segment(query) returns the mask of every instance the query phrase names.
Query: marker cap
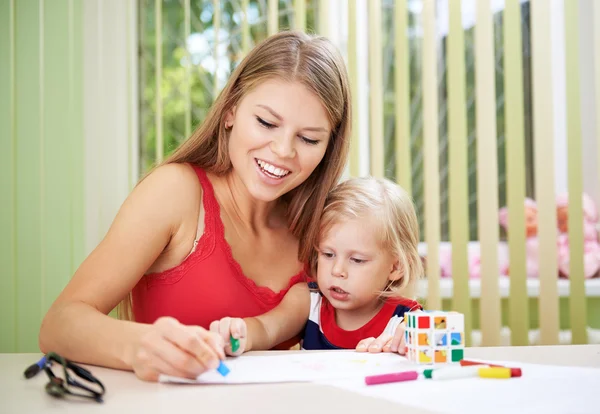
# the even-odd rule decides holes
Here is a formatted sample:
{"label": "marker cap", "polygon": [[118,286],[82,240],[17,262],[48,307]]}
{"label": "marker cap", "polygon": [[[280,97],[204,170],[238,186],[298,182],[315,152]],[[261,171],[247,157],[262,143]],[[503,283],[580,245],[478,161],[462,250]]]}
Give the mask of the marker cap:
{"label": "marker cap", "polygon": [[235,338],[232,336],[230,336],[231,349],[234,353],[238,351],[240,345],[239,340]]}
{"label": "marker cap", "polygon": [[217,370],[222,376],[226,376],[230,371],[228,367],[221,361],[217,369]]}

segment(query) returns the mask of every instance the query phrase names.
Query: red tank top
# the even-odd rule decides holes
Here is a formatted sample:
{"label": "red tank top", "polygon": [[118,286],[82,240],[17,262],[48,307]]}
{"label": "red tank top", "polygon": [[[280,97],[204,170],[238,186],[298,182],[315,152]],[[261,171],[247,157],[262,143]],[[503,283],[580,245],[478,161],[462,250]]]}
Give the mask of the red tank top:
{"label": "red tank top", "polygon": [[275,292],[269,288],[256,285],[254,281],[244,275],[239,263],[233,258],[230,245],[225,240],[223,223],[220,217],[220,207],[215,197],[212,185],[204,171],[194,165],[203,191],[203,204],[205,211],[205,227],[194,251],[179,265],[160,273],[148,274],[142,277],[132,291],[133,312],[136,322],[152,323],[159,317],[170,316],[187,325],[197,325],[208,329],[211,322],[227,316],[240,318],[257,316],[270,310],[280,303],[290,287],[297,283],[306,281],[306,275],[304,271],[290,278],[288,286],[279,292]]}

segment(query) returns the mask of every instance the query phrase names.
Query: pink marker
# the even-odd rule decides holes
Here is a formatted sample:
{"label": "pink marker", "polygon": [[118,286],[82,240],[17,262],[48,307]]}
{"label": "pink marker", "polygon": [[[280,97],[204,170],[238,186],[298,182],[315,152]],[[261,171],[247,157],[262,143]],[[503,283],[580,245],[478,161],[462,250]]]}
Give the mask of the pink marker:
{"label": "pink marker", "polygon": [[419,373],[415,371],[404,371],[406,372],[393,373],[378,375],[369,376],[365,377],[365,381],[366,385],[373,385],[391,383],[396,382],[409,381],[418,379]]}

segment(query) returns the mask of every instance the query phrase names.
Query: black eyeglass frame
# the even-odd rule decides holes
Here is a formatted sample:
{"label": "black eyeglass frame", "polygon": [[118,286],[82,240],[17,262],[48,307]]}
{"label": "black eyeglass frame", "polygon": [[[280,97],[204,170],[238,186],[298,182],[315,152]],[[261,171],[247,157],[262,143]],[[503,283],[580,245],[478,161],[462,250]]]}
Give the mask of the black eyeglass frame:
{"label": "black eyeglass frame", "polygon": [[[63,398],[68,395],[91,399],[99,403],[103,402],[103,396],[105,393],[105,388],[101,381],[94,376],[90,371],[74,363],[54,352],[50,352],[43,357],[39,362],[28,367],[24,374],[26,378],[31,378],[44,369],[50,381],[45,385],[45,391],[50,395],[57,398]],[[63,367],[64,379],[56,376],[52,370],[52,365],[54,361]],[[90,383],[96,384],[100,389],[100,391],[95,390],[80,381],[76,380],[69,370],[73,372],[77,377],[81,378]],[[71,387],[77,388],[85,391],[90,394],[79,392],[74,392]]]}

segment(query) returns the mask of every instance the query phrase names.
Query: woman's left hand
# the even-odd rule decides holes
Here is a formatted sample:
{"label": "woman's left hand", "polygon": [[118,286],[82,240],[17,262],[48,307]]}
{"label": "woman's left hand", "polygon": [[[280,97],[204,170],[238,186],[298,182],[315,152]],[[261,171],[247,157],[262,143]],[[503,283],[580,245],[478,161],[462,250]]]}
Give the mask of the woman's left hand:
{"label": "woman's left hand", "polygon": [[361,352],[379,353],[380,352],[392,352],[404,355],[406,346],[405,339],[405,324],[401,323],[397,327],[393,336],[385,332],[376,338],[372,337],[361,340],[357,345],[356,351]]}

